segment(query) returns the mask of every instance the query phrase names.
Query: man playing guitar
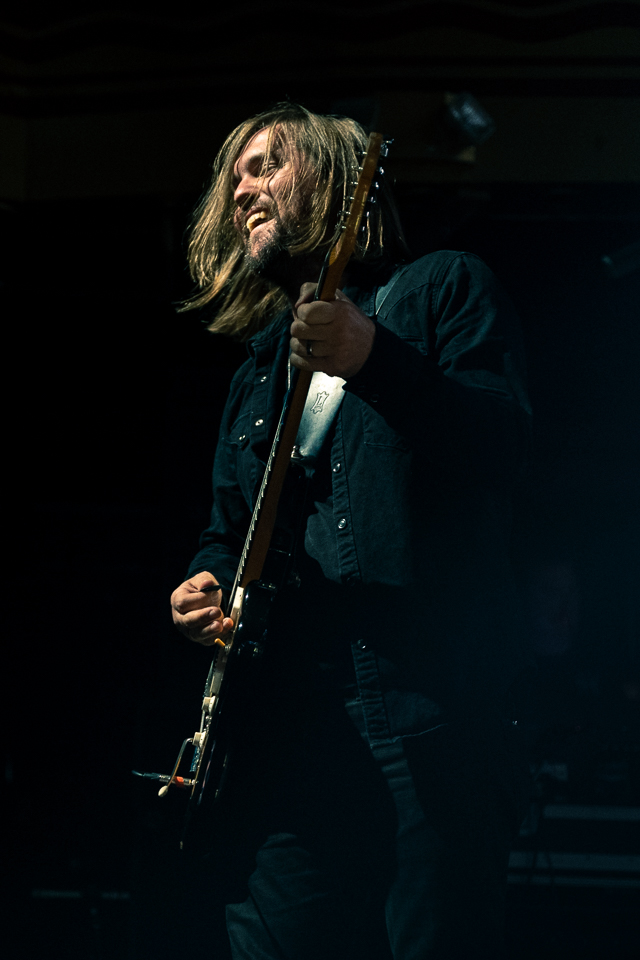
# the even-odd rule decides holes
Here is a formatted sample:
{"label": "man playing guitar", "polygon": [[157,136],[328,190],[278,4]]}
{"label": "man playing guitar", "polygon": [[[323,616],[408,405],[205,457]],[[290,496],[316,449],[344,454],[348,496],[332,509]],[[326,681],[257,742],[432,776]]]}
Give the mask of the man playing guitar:
{"label": "man playing guitar", "polygon": [[[213,330],[246,339],[250,356],[234,378],[223,418],[214,466],[213,514],[187,578],[172,594],[173,622],[192,641],[222,649],[234,632],[228,601],[292,368],[328,375],[341,395],[315,458],[292,493],[283,492],[274,541],[287,560],[273,601],[259,681],[238,722],[237,760],[228,782],[237,825],[229,827],[252,851],[242,899],[226,907],[233,958],[370,959],[501,957],[507,862],[521,808],[508,691],[525,664],[508,558],[511,489],[527,456],[529,420],[518,325],[510,303],[487,267],[475,255],[441,250],[411,262],[385,178],[334,299],[314,300],[325,255],[339,233],[342,212],[368,138],[353,120],[319,115],[287,102],[250,119],[231,133],[216,162],[212,185],[196,213],[188,257],[199,290],[188,306],[216,303]],[[319,412],[330,389],[318,390],[314,410]]]}

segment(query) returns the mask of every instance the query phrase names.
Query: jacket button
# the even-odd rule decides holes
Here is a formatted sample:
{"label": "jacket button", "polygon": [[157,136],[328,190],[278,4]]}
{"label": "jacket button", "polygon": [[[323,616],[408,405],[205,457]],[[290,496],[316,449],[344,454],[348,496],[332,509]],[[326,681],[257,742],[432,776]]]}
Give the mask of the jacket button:
{"label": "jacket button", "polygon": [[357,641],[357,647],[361,650],[366,650],[367,648],[366,642],[362,639],[361,639]]}
{"label": "jacket button", "polygon": [[338,522],[337,526],[339,530],[344,530],[347,526],[347,522],[346,518],[341,518]]}
{"label": "jacket button", "polygon": [[261,418],[255,421],[255,426],[258,427],[264,424],[264,419]]}
{"label": "jacket button", "polygon": [[359,579],[357,575],[351,573],[346,579],[344,584],[348,587],[353,587],[359,584]]}
{"label": "jacket button", "polygon": [[332,466],[332,472],[335,473],[339,473],[341,470],[342,466],[340,462],[337,463]]}
{"label": "jacket button", "polygon": [[266,382],[268,378],[265,374],[264,376],[260,377],[259,382],[262,383]]}

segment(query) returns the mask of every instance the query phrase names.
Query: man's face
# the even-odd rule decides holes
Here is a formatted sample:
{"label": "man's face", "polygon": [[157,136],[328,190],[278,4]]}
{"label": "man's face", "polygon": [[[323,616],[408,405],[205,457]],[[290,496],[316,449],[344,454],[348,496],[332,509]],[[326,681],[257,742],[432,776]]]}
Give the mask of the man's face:
{"label": "man's face", "polygon": [[235,227],[243,237],[247,260],[254,271],[264,277],[280,282],[284,280],[282,273],[287,271],[288,247],[291,236],[291,230],[300,212],[302,198],[299,189],[289,201],[290,180],[300,169],[299,160],[290,152],[285,156],[277,138],[273,137],[268,166],[264,170],[264,162],[268,147],[269,129],[265,128],[252,137],[245,146],[234,167],[233,183],[236,212],[234,217]]}

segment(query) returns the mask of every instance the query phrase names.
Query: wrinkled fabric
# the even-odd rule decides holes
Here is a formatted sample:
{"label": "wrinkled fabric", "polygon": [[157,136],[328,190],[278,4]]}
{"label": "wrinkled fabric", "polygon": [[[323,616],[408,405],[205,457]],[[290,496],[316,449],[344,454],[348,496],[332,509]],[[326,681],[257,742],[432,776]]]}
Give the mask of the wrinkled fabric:
{"label": "wrinkled fabric", "polygon": [[316,686],[295,687],[269,712],[269,722],[259,726],[235,775],[230,807],[242,826],[231,859],[237,868],[240,848],[246,848],[246,884],[235,888],[226,913],[233,960],[325,960],[456,960],[470,957],[497,960],[502,957],[506,878],[511,840],[522,816],[522,772],[514,739],[518,727],[498,719],[445,724],[422,735],[369,748],[363,733],[361,702],[332,695],[320,680]]}
{"label": "wrinkled fabric", "polygon": [[[508,688],[526,663],[509,560],[512,490],[527,464],[530,420],[519,327],[512,306],[488,267],[474,255],[442,250],[397,269],[395,277],[355,268],[344,292],[377,324],[372,352],[359,373],[346,382],[344,398],[310,490],[299,559],[301,587],[284,589],[275,604],[270,634],[277,639],[275,659],[289,655],[329,661],[329,667],[354,670],[371,744],[385,744],[461,717],[506,716]],[[210,522],[188,574],[210,570],[228,592],[232,584],[281,406],[286,383],[291,317],[289,310],[248,342],[249,358],[235,375],[221,425],[213,473],[214,503]],[[376,317],[376,297],[383,284],[388,290]]]}

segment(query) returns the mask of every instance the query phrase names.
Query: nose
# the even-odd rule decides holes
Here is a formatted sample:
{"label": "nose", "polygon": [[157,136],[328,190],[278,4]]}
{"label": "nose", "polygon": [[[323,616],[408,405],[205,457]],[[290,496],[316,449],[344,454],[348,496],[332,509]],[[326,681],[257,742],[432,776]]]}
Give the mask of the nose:
{"label": "nose", "polygon": [[258,178],[249,173],[245,173],[240,181],[237,185],[234,191],[234,202],[239,208],[246,207],[251,199],[258,195],[261,187],[262,178]]}

